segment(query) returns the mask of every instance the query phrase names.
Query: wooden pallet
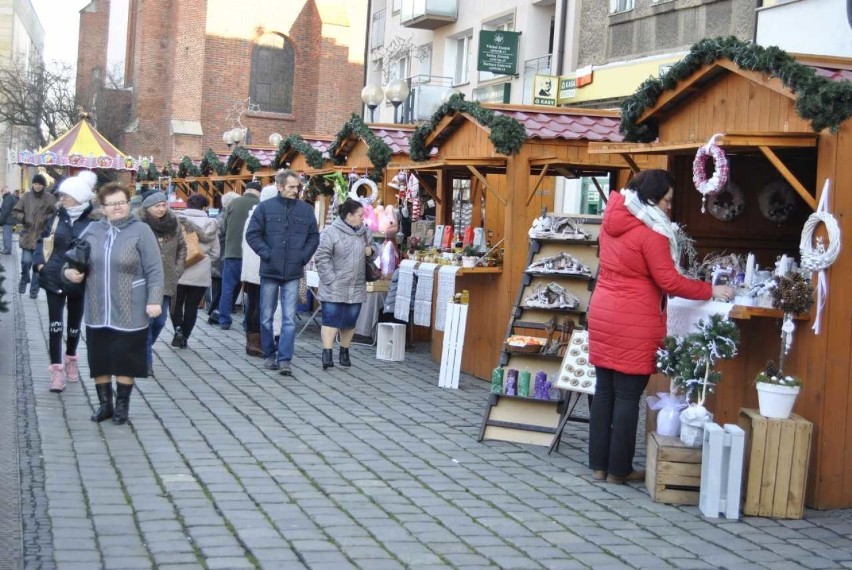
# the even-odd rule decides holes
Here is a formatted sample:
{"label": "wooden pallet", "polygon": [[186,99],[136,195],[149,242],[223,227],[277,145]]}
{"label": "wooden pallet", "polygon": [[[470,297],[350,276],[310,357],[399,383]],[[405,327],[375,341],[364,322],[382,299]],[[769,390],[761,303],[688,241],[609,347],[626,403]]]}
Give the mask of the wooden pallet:
{"label": "wooden pallet", "polygon": [[786,420],[769,419],[761,416],[757,410],[741,408],[738,425],[746,432],[746,489],[743,513],[747,515],[792,519],[800,519],[803,515],[807,476],[811,445],[812,423],[795,414]]}
{"label": "wooden pallet", "polygon": [[654,502],[687,505],[698,505],[701,476],[702,449],[687,446],[681,442],[679,438],[666,436],[653,432],[647,435],[647,461],[646,486]]}

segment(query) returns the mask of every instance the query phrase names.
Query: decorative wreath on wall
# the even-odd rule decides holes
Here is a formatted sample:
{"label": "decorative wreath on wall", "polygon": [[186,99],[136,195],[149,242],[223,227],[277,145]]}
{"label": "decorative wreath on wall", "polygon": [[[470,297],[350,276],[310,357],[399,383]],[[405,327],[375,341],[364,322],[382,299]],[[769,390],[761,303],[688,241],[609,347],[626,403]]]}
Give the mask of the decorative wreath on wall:
{"label": "decorative wreath on wall", "polygon": [[758,197],[760,211],[767,220],[777,223],[782,223],[788,220],[796,207],[796,198],[794,190],[785,181],[776,181],[768,184],[762,188]]}
{"label": "decorative wreath on wall", "polygon": [[[371,178],[363,177],[354,182],[349,191],[349,197],[360,202],[364,205],[372,205],[378,197],[379,193],[377,185]],[[358,194],[358,189],[365,184],[370,188],[371,192],[370,196],[365,197]]]}
{"label": "decorative wreath on wall", "polygon": [[726,222],[733,220],[743,213],[745,204],[744,194],[741,188],[730,180],[721,191],[710,195],[708,202],[708,209],[712,216],[721,221]]}
{"label": "decorative wreath on wall", "polygon": [[[706,201],[707,195],[719,192],[727,184],[728,174],[728,162],[724,151],[718,146],[717,141],[724,135],[716,134],[704,145],[697,150],[693,165],[693,181],[696,188],[702,195],[702,214],[706,211]],[[714,174],[708,179],[706,168],[707,159],[712,159],[714,163]]]}

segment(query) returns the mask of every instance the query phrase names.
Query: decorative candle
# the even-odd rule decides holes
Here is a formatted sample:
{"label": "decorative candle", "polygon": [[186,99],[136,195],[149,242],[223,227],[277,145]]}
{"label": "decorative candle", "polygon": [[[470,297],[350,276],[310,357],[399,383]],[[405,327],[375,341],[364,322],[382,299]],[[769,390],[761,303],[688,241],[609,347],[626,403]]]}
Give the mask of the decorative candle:
{"label": "decorative candle", "polygon": [[511,396],[517,395],[517,390],[518,370],[514,369],[509,369],[506,375],[506,380],[504,385],[505,389],[505,394]]}
{"label": "decorative candle", "polygon": [[529,371],[525,370],[520,372],[518,386],[518,396],[529,397],[529,391],[531,375]]}
{"label": "decorative candle", "polygon": [[540,371],[536,373],[534,384],[534,397],[538,399],[542,399],[544,400],[549,399],[545,390],[545,385],[547,381],[547,375],[544,371]]}
{"label": "decorative candle", "polygon": [[504,368],[495,368],[492,373],[491,385],[491,392],[499,394],[503,393]]}
{"label": "decorative candle", "polygon": [[755,268],[755,256],[753,253],[749,253],[747,257],[747,261],[744,280],[744,285],[747,287],[752,287],[754,278]]}

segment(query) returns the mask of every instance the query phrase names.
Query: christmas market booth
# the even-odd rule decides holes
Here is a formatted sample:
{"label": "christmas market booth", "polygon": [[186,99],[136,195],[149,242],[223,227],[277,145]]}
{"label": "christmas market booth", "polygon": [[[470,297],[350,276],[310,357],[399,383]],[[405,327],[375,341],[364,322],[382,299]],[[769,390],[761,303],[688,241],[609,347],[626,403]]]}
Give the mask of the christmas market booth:
{"label": "christmas market booth", "polygon": [[[522,320],[515,319],[524,303],[520,292],[548,286],[549,280],[529,269],[535,244],[529,240],[531,224],[545,212],[555,212],[557,175],[572,179],[603,177],[611,186],[626,181],[631,165],[619,155],[590,155],[587,151],[589,141],[620,141],[618,114],[606,111],[498,105],[482,105],[454,96],[437,110],[431,120],[417,128],[410,141],[410,161],[392,161],[388,170],[404,174],[396,180],[409,180],[408,188],[419,185],[421,197],[409,194],[409,199],[427,199],[423,214],[434,213],[434,222],[414,217],[409,245],[415,247],[417,287],[413,317],[415,325],[431,327],[432,356],[443,363],[449,358],[463,371],[486,380],[496,364],[504,361],[508,321],[511,334],[534,334],[540,337],[555,324],[569,329],[566,317],[582,317],[588,302],[591,278],[568,284],[584,301],[571,312],[555,317],[553,311],[529,309]],[[447,302],[462,292],[469,301],[470,323],[460,328],[445,315]],[[557,239],[543,245],[542,253],[560,256],[563,242]],[[538,370],[551,359],[545,354],[528,357],[530,369]],[[581,256],[590,261],[596,254],[588,246]],[[462,267],[453,267],[453,258],[461,252]],[[653,163],[653,157],[637,159],[642,166]],[[428,208],[428,200],[434,201],[434,211]],[[445,342],[445,333],[457,337]]]}
{"label": "christmas market booth", "polygon": [[[794,392],[796,414],[775,426],[779,431],[764,444],[755,439],[750,455],[763,454],[763,488],[780,488],[782,504],[806,487],[803,478],[796,483],[797,471],[807,475],[806,505],[818,508],[852,507],[852,361],[852,299],[844,290],[852,280],[850,242],[852,203],[852,59],[794,55],[729,38],[702,40],[664,76],[647,80],[622,106],[623,143],[590,143],[590,157],[620,157],[637,162],[641,157],[660,156],[676,181],[671,217],[695,240],[696,259],[685,269],[686,275],[736,287],[735,303],[683,303],[678,299],[669,299],[669,334],[713,313],[727,314],[740,333],[737,356],[718,364],[721,380],[705,403],[718,425],[738,423],[749,431],[767,418],[785,418],[764,412],[763,395],[757,415],[758,393],[768,378]],[[670,377],[660,375],[653,377],[647,393],[669,392]],[[800,445],[799,430],[802,425],[811,433],[813,438]],[[792,471],[781,468],[792,459]],[[752,489],[759,497],[761,483]],[[674,343],[665,347],[670,356]]]}

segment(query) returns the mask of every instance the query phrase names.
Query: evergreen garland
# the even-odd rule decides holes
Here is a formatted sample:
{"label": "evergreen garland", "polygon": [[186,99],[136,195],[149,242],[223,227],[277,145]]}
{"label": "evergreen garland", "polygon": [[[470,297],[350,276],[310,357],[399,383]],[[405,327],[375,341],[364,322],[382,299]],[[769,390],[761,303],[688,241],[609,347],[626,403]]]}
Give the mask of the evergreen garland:
{"label": "evergreen garland", "polygon": [[466,113],[470,115],[481,125],[490,129],[489,138],[497,152],[506,155],[517,153],[527,138],[526,130],[523,125],[511,117],[499,114],[490,109],[483,108],[478,102],[467,102],[462,94],[454,94],[447,102],[441,105],[427,122],[419,126],[414,132],[410,140],[410,156],[414,161],[421,162],[428,160],[430,149],[425,146],[426,139],[434,130],[442,119],[450,113]]}
{"label": "evergreen garland", "polygon": [[175,178],[177,173],[170,162],[165,162],[160,172],[160,176],[164,177],[168,177]]}
{"label": "evergreen garland", "polygon": [[0,264],[0,313],[8,312],[9,308],[8,301],[4,298],[7,292],[4,285],[6,278],[2,273],[6,271],[4,267]]}
{"label": "evergreen garland", "polygon": [[676,88],[679,83],[690,76],[703,66],[724,58],[729,59],[741,68],[766,74],[780,79],[785,86],[793,91],[797,97],[796,108],[798,115],[809,121],[814,131],[819,132],[826,128],[835,133],[840,125],[852,115],[852,81],[834,81],[818,75],[812,67],[796,62],[793,57],[775,46],[765,47],[730,36],[705,39],[693,45],[688,54],[660,78],[650,77],[643,82],[634,93],[622,103],[620,129],[627,142],[650,142],[658,138],[657,124],[653,119],[645,121],[642,125],[637,124],[639,117],[648,109],[654,106],[662,93]]}
{"label": "evergreen garland", "polygon": [[227,164],[226,171],[235,174],[235,166],[238,160],[241,160],[245,163],[248,170],[253,173],[261,169],[262,166],[259,160],[255,157],[244,147],[240,146],[236,146],[227,160]]}
{"label": "evergreen garland", "polygon": [[184,155],[181,159],[178,168],[178,178],[196,177],[201,175],[201,171],[188,156]]}
{"label": "evergreen garland", "polygon": [[226,165],[222,163],[214,151],[210,148],[207,149],[199,165],[199,170],[202,176],[209,176],[213,174],[218,175],[222,175],[226,173]]}
{"label": "evergreen garland", "polygon": [[338,133],[334,142],[329,148],[329,154],[337,164],[342,164],[346,160],[336,156],[338,150],[346,139],[353,133],[368,145],[368,157],[374,168],[369,177],[378,183],[382,180],[383,174],[392,157],[392,151],[389,145],[382,139],[376,136],[357,114],[353,113]]}
{"label": "evergreen garland", "polygon": [[307,163],[312,167],[318,169],[323,167],[324,160],[321,152],[308,143],[298,134],[291,134],[284,139],[279,143],[277,152],[273,162],[274,167],[279,166],[284,156],[293,150],[305,156]]}
{"label": "evergreen garland", "polygon": [[147,167],[143,168],[140,164],[136,179],[138,181],[153,181],[157,180],[159,176],[159,172],[156,166],[153,161],[149,161]]}

